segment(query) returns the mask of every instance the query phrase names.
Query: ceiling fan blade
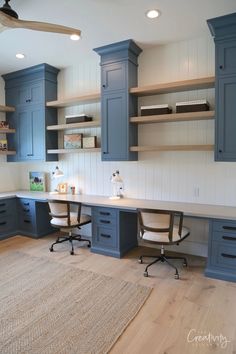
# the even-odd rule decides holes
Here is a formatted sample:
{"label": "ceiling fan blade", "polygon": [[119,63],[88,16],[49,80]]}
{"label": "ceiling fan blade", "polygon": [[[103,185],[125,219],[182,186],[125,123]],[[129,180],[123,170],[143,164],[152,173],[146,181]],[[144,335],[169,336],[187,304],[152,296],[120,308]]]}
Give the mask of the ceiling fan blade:
{"label": "ceiling fan blade", "polygon": [[20,20],[12,17],[0,11],[0,32],[1,30],[1,25],[5,27],[12,28],[19,28],[33,30],[47,32],[57,33],[62,34],[71,35],[75,34],[79,36],[81,35],[81,31],[78,29],[73,28],[55,24],[42,22],[30,21]]}

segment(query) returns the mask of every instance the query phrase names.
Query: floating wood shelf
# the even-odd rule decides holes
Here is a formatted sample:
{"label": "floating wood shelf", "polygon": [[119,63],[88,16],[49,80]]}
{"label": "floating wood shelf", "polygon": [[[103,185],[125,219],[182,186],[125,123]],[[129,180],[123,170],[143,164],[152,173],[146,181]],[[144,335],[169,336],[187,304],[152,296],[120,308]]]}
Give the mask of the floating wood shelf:
{"label": "floating wood shelf", "polygon": [[16,151],[1,151],[0,149],[0,155],[15,155],[16,153]]}
{"label": "floating wood shelf", "polygon": [[47,126],[47,130],[57,130],[55,131],[63,130],[88,128],[98,127],[101,125],[100,121],[90,121],[90,122],[72,123],[57,125]]}
{"label": "floating wood shelf", "polygon": [[89,148],[85,149],[58,149],[48,150],[47,153],[50,154],[64,154],[75,153],[79,153],[96,152],[100,152],[101,150],[101,148]]}
{"label": "floating wood shelf", "polygon": [[7,129],[3,128],[2,130],[0,127],[0,134],[6,134],[15,133],[16,132],[15,129]]}
{"label": "floating wood shelf", "polygon": [[159,94],[175,92],[187,91],[191,90],[200,89],[211,88],[215,86],[215,77],[206,77],[204,78],[187,80],[174,82],[151,85],[139,87],[135,87],[130,89],[130,93],[138,96],[142,96]]}
{"label": "floating wood shelf", "polygon": [[160,146],[132,146],[130,147],[130,151],[137,152],[145,152],[164,151],[213,151],[214,149],[214,145],[164,145]]}
{"label": "floating wood shelf", "polygon": [[207,120],[214,119],[215,113],[215,111],[205,111],[201,112],[195,112],[181,113],[177,113],[158,115],[145,116],[131,117],[130,120],[131,123],[140,124],[160,123],[167,122],[175,122],[188,121]]}
{"label": "floating wood shelf", "polygon": [[15,108],[13,107],[8,106],[0,105],[0,112],[14,112],[15,110]]}
{"label": "floating wood shelf", "polygon": [[96,102],[100,100],[101,96],[100,92],[95,92],[87,95],[83,95],[71,98],[61,99],[60,100],[47,102],[46,105],[48,107],[61,108],[65,107],[74,106],[81,104],[91,103]]}

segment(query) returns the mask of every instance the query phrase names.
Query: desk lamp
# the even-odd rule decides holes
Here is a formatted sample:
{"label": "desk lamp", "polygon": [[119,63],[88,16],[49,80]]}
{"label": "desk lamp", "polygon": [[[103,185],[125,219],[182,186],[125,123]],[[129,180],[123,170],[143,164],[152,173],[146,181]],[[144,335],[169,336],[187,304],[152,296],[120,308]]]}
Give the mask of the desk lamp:
{"label": "desk lamp", "polygon": [[119,174],[119,170],[116,170],[112,175],[110,179],[110,180],[112,184],[112,196],[109,197],[109,199],[116,200],[121,198],[122,196],[123,198],[122,190],[123,192],[123,180]]}
{"label": "desk lamp", "polygon": [[[56,179],[64,176],[64,174],[62,170],[60,170],[58,166],[56,166],[55,171],[52,172],[52,176],[53,180],[54,178]],[[49,193],[51,194],[57,194],[59,193],[58,188],[53,191]]]}

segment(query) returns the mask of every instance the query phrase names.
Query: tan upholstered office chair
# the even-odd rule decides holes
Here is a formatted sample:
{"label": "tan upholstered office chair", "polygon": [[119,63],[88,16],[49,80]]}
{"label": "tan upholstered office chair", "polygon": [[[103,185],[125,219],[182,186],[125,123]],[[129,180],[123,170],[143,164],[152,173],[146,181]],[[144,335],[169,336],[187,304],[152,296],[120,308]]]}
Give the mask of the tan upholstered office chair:
{"label": "tan upholstered office chair", "polygon": [[[171,267],[175,269],[175,279],[179,279],[179,275],[178,270],[173,264],[169,262],[169,259],[178,259],[183,260],[183,265],[187,267],[187,261],[185,257],[173,257],[165,255],[164,245],[171,245],[178,244],[184,240],[190,233],[189,229],[183,226],[183,213],[179,211],[158,210],[144,209],[139,209],[138,214],[140,229],[140,235],[143,240],[148,242],[157,244],[161,246],[161,252],[159,256],[142,255],[139,259],[139,263],[143,263],[143,257],[150,257],[156,259],[146,266],[144,273],[144,276],[148,277],[148,268],[152,265],[158,262],[167,262]],[[174,222],[177,221],[177,224]]]}
{"label": "tan upholstered office chair", "polygon": [[[80,227],[87,224],[91,222],[91,218],[89,215],[85,215],[81,214],[81,203],[76,203],[65,201],[52,200],[48,200],[49,207],[51,212],[49,213],[52,218],[50,222],[52,226],[70,234],[67,236],[57,238],[56,242],[53,243],[49,249],[52,253],[54,250],[53,246],[56,244],[61,243],[68,241],[71,243],[71,249],[70,254],[73,255],[74,251],[73,241],[75,240],[80,241],[84,241],[88,242],[88,247],[91,247],[91,243],[90,240],[83,239],[80,235],[72,235],[72,229],[76,228],[80,229]],[[73,205],[76,211],[71,212],[71,205]]]}

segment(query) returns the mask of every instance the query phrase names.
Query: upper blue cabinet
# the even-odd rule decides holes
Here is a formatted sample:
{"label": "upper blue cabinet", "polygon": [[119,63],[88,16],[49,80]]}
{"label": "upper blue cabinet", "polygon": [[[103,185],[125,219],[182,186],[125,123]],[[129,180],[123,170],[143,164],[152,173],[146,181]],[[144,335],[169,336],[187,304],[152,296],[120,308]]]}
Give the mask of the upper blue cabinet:
{"label": "upper blue cabinet", "polygon": [[101,102],[102,135],[101,139],[102,161],[132,161],[137,160],[137,152],[130,152],[130,146],[137,145],[137,126],[131,125],[129,121],[129,117],[137,115],[137,98],[129,94],[129,88],[137,86],[137,75],[138,57],[142,50],[137,46],[133,40],[124,41],[94,49],[101,57],[101,91],[102,95]]}
{"label": "upper blue cabinet", "polygon": [[47,149],[57,149],[58,143],[57,132],[48,132],[46,129],[47,125],[57,124],[57,112],[55,108],[50,108],[46,107],[46,101],[57,100],[57,77],[59,70],[47,64],[41,64],[36,66],[4,75],[5,84],[6,104],[16,108],[15,112],[7,113],[6,118],[12,128],[16,128],[16,134],[10,134],[8,137],[8,144],[9,150],[16,150],[16,155],[8,156],[8,161],[58,161],[58,154],[47,154]]}
{"label": "upper blue cabinet", "polygon": [[207,22],[215,41],[215,50],[216,64],[215,71],[216,79],[215,83],[216,93],[216,107],[215,148],[215,161],[236,161],[236,141],[235,137],[236,133],[236,57],[236,13],[208,20]]}

